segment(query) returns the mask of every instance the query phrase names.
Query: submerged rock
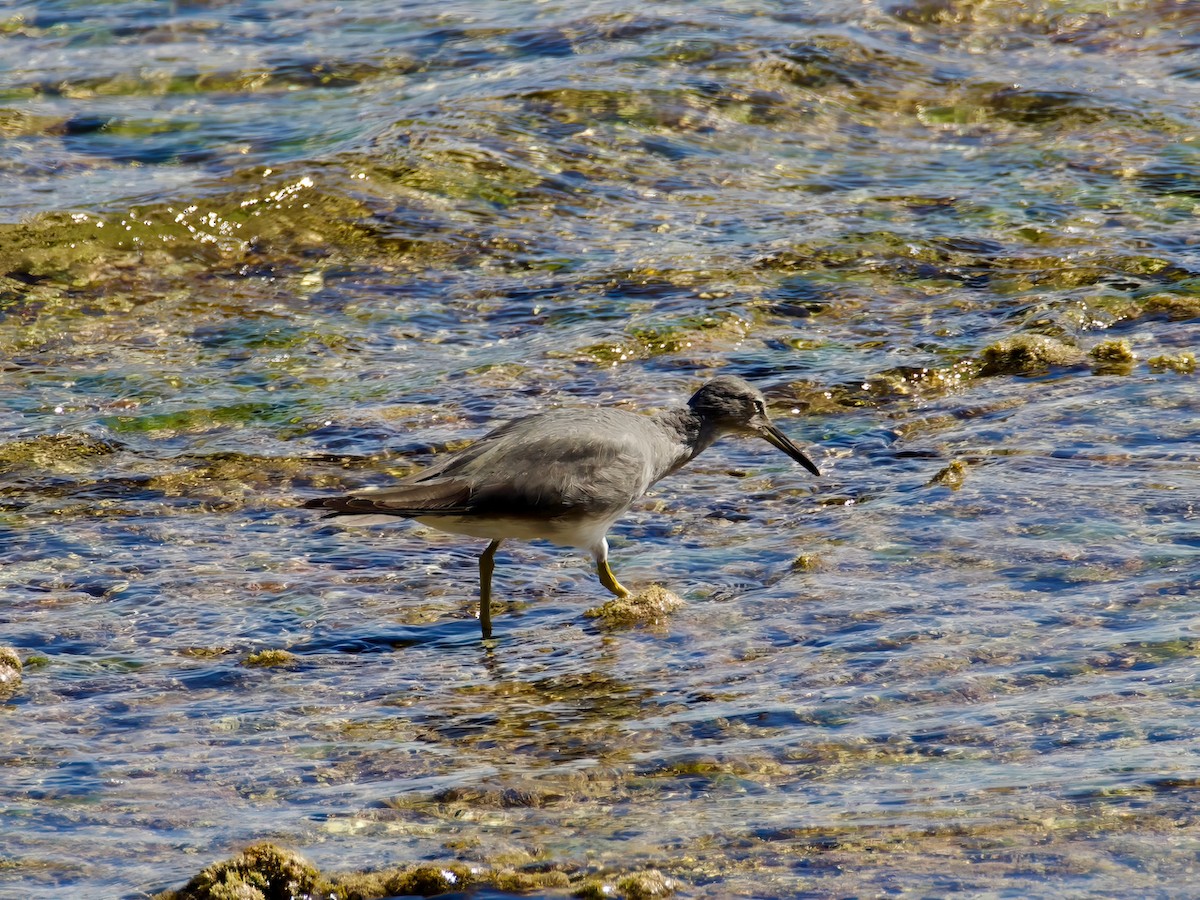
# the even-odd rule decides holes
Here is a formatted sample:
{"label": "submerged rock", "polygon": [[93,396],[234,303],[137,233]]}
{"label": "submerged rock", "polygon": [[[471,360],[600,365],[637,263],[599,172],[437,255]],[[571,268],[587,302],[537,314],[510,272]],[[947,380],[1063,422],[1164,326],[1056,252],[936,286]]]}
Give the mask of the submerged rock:
{"label": "submerged rock", "polygon": [[242,665],[248,667],[274,667],[294,665],[298,661],[296,656],[289,651],[281,649],[266,649],[248,654],[242,661]]}
{"label": "submerged rock", "polygon": [[9,697],[19,689],[22,679],[22,664],[19,656],[14,649],[0,646],[0,700]]}
{"label": "submerged rock", "polygon": [[169,891],[159,895],[159,900],[288,900],[309,896],[328,896],[332,887],[319,871],[298,854],[265,842],[250,846],[231,859],[208,866],[178,891]]}
{"label": "submerged rock", "polygon": [[649,900],[669,896],[677,891],[677,882],[658,871],[653,869],[626,875],[617,880],[615,884],[597,879],[588,881],[575,891],[574,896],[586,900],[615,900],[620,897],[624,900]]}
{"label": "submerged rock", "polygon": [[1136,356],[1127,340],[1121,339],[1105,340],[1093,347],[1089,354],[1093,362],[1093,371],[1097,374],[1129,374],[1136,360]]}
{"label": "submerged rock", "polygon": [[984,349],[980,358],[982,365],[979,374],[985,376],[1012,374],[1038,374],[1055,367],[1066,367],[1082,364],[1085,355],[1077,348],[1049,336],[1031,333],[1021,333],[1000,340]]}
{"label": "submerged rock", "polygon": [[82,434],[61,433],[23,438],[0,444],[0,472],[11,469],[25,472],[32,468],[70,472],[79,471],[87,466],[90,460],[117,452],[119,447],[114,443]]}
{"label": "submerged rock", "polygon": [[[367,900],[401,896],[434,896],[450,893],[460,894],[463,890],[477,884],[493,884],[501,890],[523,891],[569,887],[570,879],[566,873],[553,869],[542,871],[523,871],[508,866],[495,869],[461,862],[425,863],[376,871],[326,876],[298,854],[265,842],[250,846],[231,859],[208,866],[178,891],[167,891],[157,896],[156,900],[300,900],[304,898],[339,898]],[[663,893],[647,893],[657,882],[651,878],[642,891],[622,892],[621,897],[664,897]],[[621,880],[640,879],[653,873],[636,873]]]}
{"label": "submerged rock", "polygon": [[1197,366],[1196,356],[1190,352],[1182,352],[1175,355],[1161,355],[1147,359],[1147,364],[1151,369],[1160,371],[1169,370],[1182,374],[1192,374],[1196,372]]}
{"label": "submerged rock", "polygon": [[586,611],[585,615],[590,618],[597,618],[609,625],[626,625],[640,623],[655,622],[686,605],[682,598],[670,591],[658,585],[652,585],[644,590],[622,598],[613,598],[600,606]]}
{"label": "submerged rock", "polygon": [[1142,305],[1145,314],[1151,316],[1163,316],[1172,321],[1180,321],[1195,318],[1200,315],[1200,297],[1191,295],[1163,293],[1149,296],[1144,300]]}
{"label": "submerged rock", "polygon": [[822,564],[821,557],[815,554],[804,553],[798,556],[792,561],[791,568],[794,571],[814,571],[820,568]]}
{"label": "submerged rock", "polygon": [[462,862],[447,865],[423,864],[395,873],[383,883],[388,896],[434,896],[438,894],[461,890],[475,880],[472,870]]}
{"label": "submerged rock", "polygon": [[927,486],[940,485],[947,487],[953,490],[958,490],[964,482],[967,469],[967,464],[960,460],[953,460],[927,481]]}

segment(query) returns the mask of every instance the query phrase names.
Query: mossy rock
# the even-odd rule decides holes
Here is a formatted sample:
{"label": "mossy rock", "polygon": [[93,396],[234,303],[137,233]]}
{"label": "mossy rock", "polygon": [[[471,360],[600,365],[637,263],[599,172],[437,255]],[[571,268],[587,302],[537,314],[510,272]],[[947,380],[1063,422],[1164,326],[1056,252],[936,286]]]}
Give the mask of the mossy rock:
{"label": "mossy rock", "polygon": [[1131,363],[1137,358],[1128,341],[1122,339],[1104,341],[1098,344],[1088,354],[1096,361]]}
{"label": "mossy rock", "polygon": [[1161,371],[1170,370],[1182,374],[1194,374],[1197,369],[1197,360],[1195,354],[1188,352],[1182,352],[1175,355],[1161,355],[1147,359],[1147,364],[1152,370]]}
{"label": "mossy rock", "polygon": [[960,460],[953,460],[931,478],[927,486],[941,485],[957,491],[964,483],[967,469],[967,465]]}
{"label": "mossy rock", "polygon": [[476,874],[468,865],[461,863],[450,863],[446,864],[423,864],[402,870],[387,878],[383,884],[388,896],[420,896],[427,897],[454,891],[458,891],[478,880]]}
{"label": "mossy rock", "polygon": [[[572,886],[572,877],[559,866],[525,863],[494,868],[457,861],[419,864],[383,870],[325,876],[298,854],[265,841],[248,847],[233,858],[208,866],[179,890],[162,892],[156,900],[358,900],[405,896],[432,897],[451,893],[459,895],[477,885],[487,884],[506,892],[552,891],[556,894]],[[677,890],[677,882],[654,869],[576,882],[576,896],[649,900],[668,896]]]}
{"label": "mossy rock", "polygon": [[1081,365],[1085,357],[1081,350],[1049,336],[1031,333],[1021,333],[1000,340],[984,349],[980,359],[981,365],[979,374],[983,376],[1002,375],[1022,375],[1041,374],[1053,368]]}
{"label": "mossy rock", "polygon": [[13,695],[20,687],[22,679],[22,664],[19,656],[15,650],[9,647],[0,647],[0,700]]}
{"label": "mossy rock", "polygon": [[1093,371],[1098,374],[1129,374],[1136,360],[1136,356],[1127,340],[1120,339],[1102,341],[1089,351],[1089,356],[1093,362]]}
{"label": "mossy rock", "polygon": [[23,438],[0,445],[0,470],[15,469],[24,471],[33,468],[55,471],[79,471],[89,460],[117,452],[118,446],[111,442],[101,440],[85,435],[64,433]]}
{"label": "mossy rock", "polygon": [[570,886],[570,878],[565,872],[554,870],[542,872],[535,872],[512,869],[507,869],[496,872],[492,880],[498,890],[521,893],[552,888],[566,888]]}
{"label": "mossy rock", "polygon": [[677,890],[677,882],[656,870],[652,869],[627,875],[618,879],[615,884],[599,879],[594,879],[584,883],[575,891],[574,896],[586,900],[614,900],[618,898],[625,900],[650,900],[669,896]]}
{"label": "mossy rock", "polygon": [[605,625],[626,625],[658,621],[685,605],[684,601],[676,594],[658,585],[653,585],[644,590],[624,597],[611,599],[599,607],[590,609],[585,612],[586,617],[600,619]]}
{"label": "mossy rock", "polygon": [[808,572],[815,571],[821,568],[822,564],[822,560],[820,556],[816,554],[804,553],[796,557],[792,562],[791,569],[798,572]]}
{"label": "mossy rock", "polygon": [[248,654],[242,661],[242,665],[248,667],[278,667],[295,665],[298,661],[296,655],[286,650],[278,649],[266,649]]}
{"label": "mossy rock", "polygon": [[161,895],[162,900],[295,900],[302,897],[329,896],[332,887],[319,871],[298,854],[269,843],[260,843],[248,847],[231,859],[208,866],[178,891]]}
{"label": "mossy rock", "polygon": [[1200,317],[1200,297],[1190,295],[1165,293],[1155,294],[1145,298],[1142,304],[1145,314],[1153,316],[1163,316],[1173,321],[1180,321]]}

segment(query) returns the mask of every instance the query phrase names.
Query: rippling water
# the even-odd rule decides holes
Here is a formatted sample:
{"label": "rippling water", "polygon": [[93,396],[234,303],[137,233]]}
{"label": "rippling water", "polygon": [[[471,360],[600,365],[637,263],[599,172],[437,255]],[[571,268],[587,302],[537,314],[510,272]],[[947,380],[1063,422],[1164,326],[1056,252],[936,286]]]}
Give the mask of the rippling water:
{"label": "rippling water", "polygon": [[[0,17],[0,641],[24,660],[23,684],[0,699],[0,893],[26,897],[135,896],[180,885],[202,867],[262,838],[299,851],[328,872],[460,859],[495,870],[565,871],[574,884],[654,867],[690,897],[971,893],[992,896],[1174,895],[1193,877],[1200,844],[1198,405],[1194,355],[1200,347],[1200,7],[1166,0],[653,3],[59,2],[9,7]],[[663,621],[618,629],[584,616],[605,594],[578,554],[539,545],[506,545],[498,560],[496,645],[481,646],[474,613],[477,544],[417,528],[333,529],[294,507],[301,498],[391,480],[513,415],[553,405],[667,406],[720,370],[764,386],[783,428],[811,447],[826,476],[816,480],[764,445],[728,440],[658,487],[612,534],[614,570],[630,586],[664,582],[687,602]]]}

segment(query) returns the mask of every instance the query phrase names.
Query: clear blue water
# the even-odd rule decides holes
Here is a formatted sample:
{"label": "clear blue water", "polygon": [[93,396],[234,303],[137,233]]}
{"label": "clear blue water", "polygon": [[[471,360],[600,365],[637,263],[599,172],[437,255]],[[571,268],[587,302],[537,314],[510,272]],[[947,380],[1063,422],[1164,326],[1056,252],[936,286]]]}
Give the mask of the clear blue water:
{"label": "clear blue water", "polygon": [[[807,895],[1177,896],[1197,858],[1200,389],[1184,354],[1200,351],[1197,13],[1191,4],[1157,2],[589,4],[36,3],[0,13],[0,637],[26,661],[22,687],[0,700],[0,895],[132,897],[179,885],[204,866],[262,838],[299,851],[328,872],[461,858],[495,869],[524,859],[583,875],[660,868],[690,897]],[[765,445],[728,439],[655,489],[611,534],[613,568],[630,587],[665,583],[687,603],[660,623],[608,629],[584,614],[606,599],[585,557],[542,545],[506,545],[498,559],[496,645],[481,646],[473,608],[478,544],[412,527],[332,529],[295,505],[307,497],[389,480],[511,417],[551,405],[668,406],[718,371],[741,373],[767,390],[780,426],[811,448],[825,475],[816,480]],[[1046,364],[998,352],[1022,335],[1048,336],[1064,354]],[[247,665],[259,650],[289,650],[291,665]],[[1116,340],[1116,363],[1088,353]]]}

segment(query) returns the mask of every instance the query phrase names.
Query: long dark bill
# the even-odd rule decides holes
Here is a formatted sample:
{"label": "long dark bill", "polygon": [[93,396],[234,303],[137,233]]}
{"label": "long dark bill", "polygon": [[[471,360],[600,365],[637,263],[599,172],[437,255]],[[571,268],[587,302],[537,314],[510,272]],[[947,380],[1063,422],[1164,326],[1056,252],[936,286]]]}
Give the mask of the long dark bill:
{"label": "long dark bill", "polygon": [[765,440],[803,466],[814,475],[822,475],[817,467],[798,446],[791,441],[774,423],[769,423],[758,432]]}

